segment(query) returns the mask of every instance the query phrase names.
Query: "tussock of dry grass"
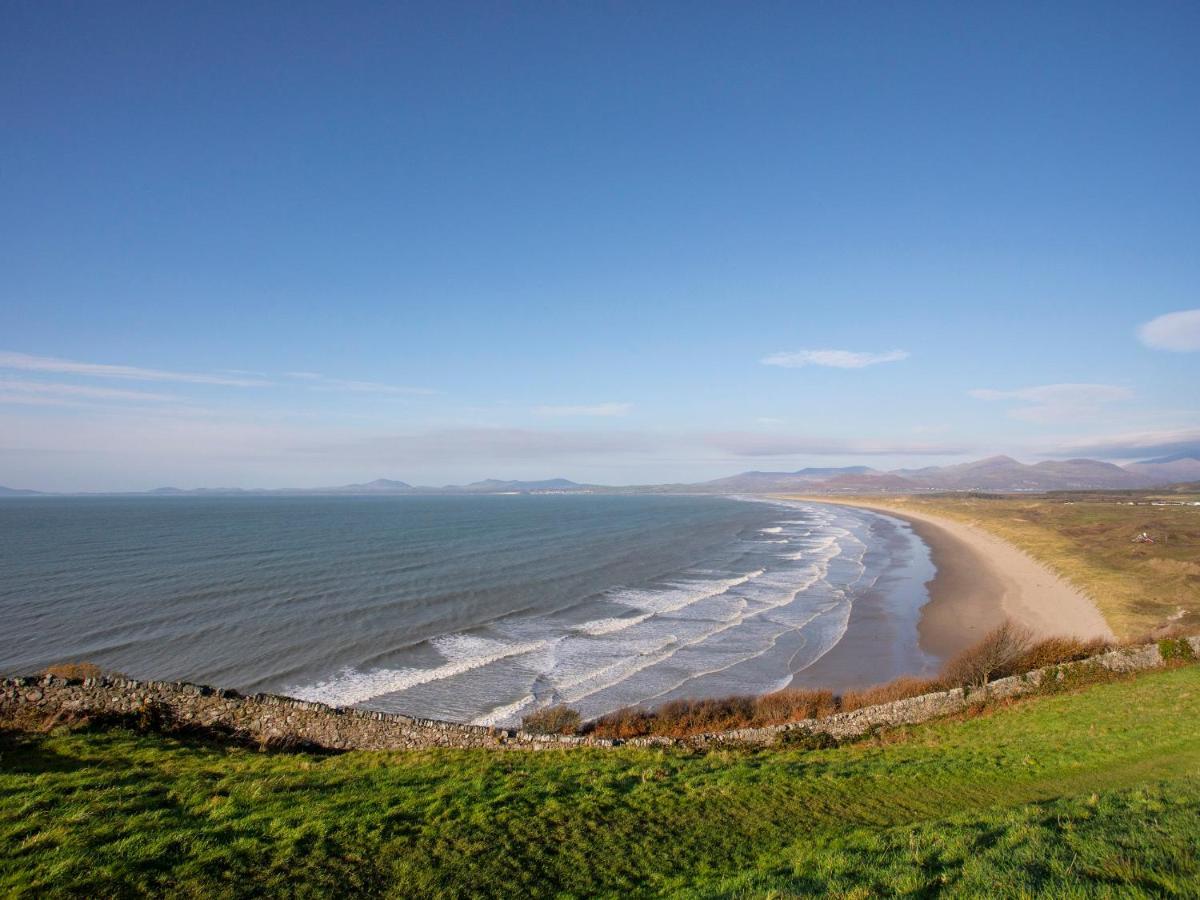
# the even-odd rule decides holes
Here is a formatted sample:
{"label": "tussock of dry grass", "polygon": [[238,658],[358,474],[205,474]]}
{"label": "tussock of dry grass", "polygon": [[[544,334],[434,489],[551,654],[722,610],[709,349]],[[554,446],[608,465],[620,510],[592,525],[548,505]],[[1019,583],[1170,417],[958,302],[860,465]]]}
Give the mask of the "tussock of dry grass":
{"label": "tussock of dry grass", "polygon": [[1054,637],[1037,642],[1028,647],[1010,667],[1010,674],[1017,674],[1057,664],[1076,661],[1100,654],[1112,648],[1112,644],[1102,639],[1093,639],[1085,641],[1069,637]]}
{"label": "tussock of dry grass", "polygon": [[42,674],[68,679],[98,678],[104,675],[118,675],[119,673],[107,672],[96,664],[84,661],[78,662],[65,662],[52,665],[46,668]]}

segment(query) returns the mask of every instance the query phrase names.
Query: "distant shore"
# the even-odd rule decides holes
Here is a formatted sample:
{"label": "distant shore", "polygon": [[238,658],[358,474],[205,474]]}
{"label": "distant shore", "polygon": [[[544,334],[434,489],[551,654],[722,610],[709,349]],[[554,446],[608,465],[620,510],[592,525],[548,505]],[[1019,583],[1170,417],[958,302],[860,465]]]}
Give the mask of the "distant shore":
{"label": "distant shore", "polygon": [[1090,598],[1018,548],[978,527],[898,505],[856,500],[806,497],[797,499],[866,509],[906,521],[929,547],[937,573],[928,586],[930,601],[923,607],[919,627],[920,645],[927,653],[945,658],[973,643],[1007,618],[1028,628],[1038,637],[1065,636],[1114,639],[1114,634]]}
{"label": "distant shore", "polygon": [[941,656],[952,655],[975,641],[1006,618],[1025,626],[1038,637],[1067,636],[1116,640],[1109,625],[1086,594],[1007,541],[976,526],[900,506],[849,499],[804,498],[818,502],[867,509],[906,521],[928,546],[938,573],[929,584],[929,599],[920,618],[920,643],[925,652]]}

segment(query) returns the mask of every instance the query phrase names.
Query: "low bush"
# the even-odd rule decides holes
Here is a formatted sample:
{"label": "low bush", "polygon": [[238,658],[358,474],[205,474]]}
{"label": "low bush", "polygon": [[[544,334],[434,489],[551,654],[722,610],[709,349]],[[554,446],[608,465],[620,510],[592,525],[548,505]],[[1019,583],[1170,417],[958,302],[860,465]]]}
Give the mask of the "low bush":
{"label": "low bush", "polygon": [[983,637],[980,641],[951,658],[942,669],[942,679],[948,684],[954,686],[982,686],[990,680],[1012,674],[1019,659],[1032,647],[1032,634],[1028,629],[1006,621]]}
{"label": "low bush", "polygon": [[576,710],[564,705],[554,705],[536,711],[527,715],[522,718],[522,730],[534,734],[550,734],[569,735],[578,732],[581,721],[581,716]]}
{"label": "low bush", "polygon": [[1195,654],[1189,642],[1181,637],[1172,639],[1163,639],[1158,642],[1160,653],[1165,662],[1195,661]]}
{"label": "low bush", "polygon": [[1072,637],[1053,637],[1032,644],[1016,659],[1006,674],[1020,674],[1053,665],[1081,660],[1110,650],[1112,645],[1103,639],[1080,640]]}
{"label": "low bush", "polygon": [[694,700],[679,700],[668,702],[653,711],[652,734],[677,735],[729,730],[747,726],[752,722],[756,698],[750,696],[732,696],[723,698],[706,698]]}
{"label": "low bush", "polygon": [[624,739],[651,734],[653,716],[649,711],[635,707],[624,707],[590,722],[586,727],[587,731],[599,737],[618,739]]}
{"label": "low bush", "polygon": [[804,719],[821,717],[833,714],[838,710],[837,699],[831,691],[824,690],[785,689],[757,698],[755,713],[756,724],[777,724]]}

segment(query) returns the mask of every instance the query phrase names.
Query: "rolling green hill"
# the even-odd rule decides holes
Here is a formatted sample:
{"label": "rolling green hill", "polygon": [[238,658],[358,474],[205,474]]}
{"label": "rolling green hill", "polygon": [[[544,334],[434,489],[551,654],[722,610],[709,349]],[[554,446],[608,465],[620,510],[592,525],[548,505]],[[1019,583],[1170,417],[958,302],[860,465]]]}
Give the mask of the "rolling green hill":
{"label": "rolling green hill", "polygon": [[886,733],[870,741],[828,750],[778,749],[697,754],[633,749],[525,752],[452,751],[411,753],[277,754],[119,729],[4,735],[0,755],[0,896],[323,896],[350,893],[369,896],[738,895],[1158,896],[1200,894],[1200,666],[1189,666],[998,708],[978,717]]}

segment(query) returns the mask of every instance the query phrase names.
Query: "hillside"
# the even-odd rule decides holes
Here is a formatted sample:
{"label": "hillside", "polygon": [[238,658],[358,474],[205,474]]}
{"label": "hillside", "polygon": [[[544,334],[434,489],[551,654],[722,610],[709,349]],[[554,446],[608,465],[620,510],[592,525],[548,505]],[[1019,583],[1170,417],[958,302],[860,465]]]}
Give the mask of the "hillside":
{"label": "hillside", "polygon": [[1169,456],[1130,464],[1125,467],[1130,471],[1148,478],[1157,483],[1200,481],[1200,459],[1189,453],[1180,453]]}
{"label": "hillside", "polygon": [[1200,667],[1190,666],[1001,707],[981,717],[921,726],[862,743],[825,750],[780,749],[699,754],[626,749],[604,751],[351,753],[330,756],[260,752],[206,742],[113,730],[0,735],[0,895],[33,897],[168,894],[176,896],[355,895],[372,896],[850,894],[854,896],[955,894],[972,896],[1195,895],[1200,891],[1200,862],[1194,852],[1200,814]]}

